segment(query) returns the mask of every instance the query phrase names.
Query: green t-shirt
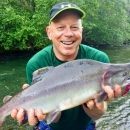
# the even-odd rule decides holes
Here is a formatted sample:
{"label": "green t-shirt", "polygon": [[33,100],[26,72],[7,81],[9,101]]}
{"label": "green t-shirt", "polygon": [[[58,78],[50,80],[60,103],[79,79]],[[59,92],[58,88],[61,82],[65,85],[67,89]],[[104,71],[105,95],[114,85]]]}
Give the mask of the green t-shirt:
{"label": "green t-shirt", "polygon": [[[53,123],[49,125],[53,130],[85,130],[85,129],[92,121],[92,120],[84,111],[82,106],[81,105],[74,108],[68,110],[62,111],[61,117],[59,121],[57,123]],[[53,51],[53,46],[51,45],[49,45],[34,55],[28,62],[26,68],[26,72],[29,85],[30,83],[31,85],[32,77],[32,73],[36,70],[40,68],[42,68],[48,66],[57,66],[61,64],[66,62],[67,61],[62,61],[56,58],[56,57]],[[107,55],[105,53],[98,50],[94,48],[81,44],[79,46],[78,54],[76,58],[77,59],[91,59],[106,63],[109,63],[109,59]]]}

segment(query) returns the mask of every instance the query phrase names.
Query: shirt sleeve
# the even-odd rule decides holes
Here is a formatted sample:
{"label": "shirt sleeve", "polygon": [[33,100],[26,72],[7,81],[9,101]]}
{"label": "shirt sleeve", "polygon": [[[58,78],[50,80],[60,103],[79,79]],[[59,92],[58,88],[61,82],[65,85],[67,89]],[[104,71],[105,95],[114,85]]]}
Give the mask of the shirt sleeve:
{"label": "shirt sleeve", "polygon": [[49,60],[48,62],[49,59],[46,54],[42,53],[44,52],[39,52],[41,53],[38,53],[31,58],[28,62],[26,66],[26,72],[28,83],[29,84],[31,84],[33,76],[33,72],[41,68],[43,68],[47,66],[50,66],[49,62],[50,64]]}

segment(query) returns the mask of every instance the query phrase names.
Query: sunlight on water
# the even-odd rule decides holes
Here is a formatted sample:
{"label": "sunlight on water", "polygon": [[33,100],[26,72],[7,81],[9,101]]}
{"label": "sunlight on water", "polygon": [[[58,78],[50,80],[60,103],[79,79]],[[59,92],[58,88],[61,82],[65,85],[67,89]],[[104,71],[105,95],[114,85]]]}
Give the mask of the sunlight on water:
{"label": "sunlight on water", "polygon": [[118,98],[118,99],[113,101],[110,103],[109,103],[108,107],[108,111],[106,113],[102,118],[97,121],[97,130],[129,130],[130,128],[130,98],[129,100],[130,96],[129,94],[129,96],[123,97]]}

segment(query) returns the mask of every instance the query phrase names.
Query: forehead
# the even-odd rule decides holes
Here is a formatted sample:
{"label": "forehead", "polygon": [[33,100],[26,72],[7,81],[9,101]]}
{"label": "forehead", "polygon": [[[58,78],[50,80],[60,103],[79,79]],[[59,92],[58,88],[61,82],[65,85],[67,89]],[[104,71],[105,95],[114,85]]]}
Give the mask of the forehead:
{"label": "forehead", "polygon": [[69,17],[69,19],[72,18],[73,19],[74,18],[78,20],[81,19],[79,15],[79,14],[72,10],[67,10],[62,12],[53,19],[52,22],[54,22],[54,23],[59,21],[65,18]]}

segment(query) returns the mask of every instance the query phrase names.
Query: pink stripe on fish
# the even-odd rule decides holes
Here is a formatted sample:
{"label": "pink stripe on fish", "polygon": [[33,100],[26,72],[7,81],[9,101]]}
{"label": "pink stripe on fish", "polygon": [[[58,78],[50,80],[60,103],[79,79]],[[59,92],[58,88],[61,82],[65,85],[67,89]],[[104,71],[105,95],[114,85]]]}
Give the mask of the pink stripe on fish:
{"label": "pink stripe on fish", "polygon": [[122,96],[126,95],[129,91],[130,89],[130,84],[128,84],[125,89],[122,93]]}

